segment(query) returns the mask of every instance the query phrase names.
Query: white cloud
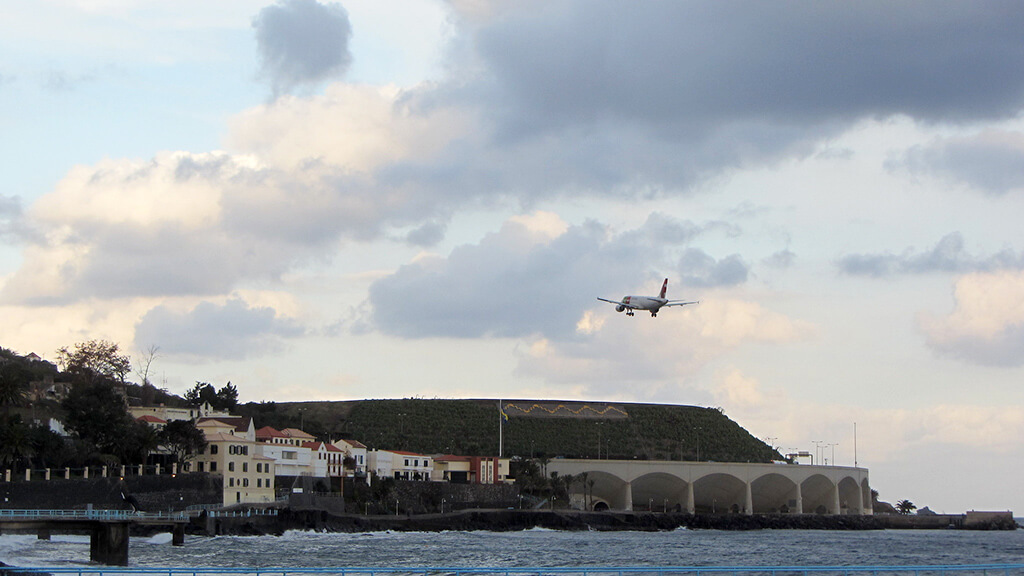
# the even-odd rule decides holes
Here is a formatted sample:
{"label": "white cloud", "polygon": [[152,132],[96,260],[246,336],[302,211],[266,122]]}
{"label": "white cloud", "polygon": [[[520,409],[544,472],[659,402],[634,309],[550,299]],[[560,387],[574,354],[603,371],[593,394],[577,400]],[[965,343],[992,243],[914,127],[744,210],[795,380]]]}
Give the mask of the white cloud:
{"label": "white cloud", "polygon": [[323,94],[302,98],[291,96],[282,97],[271,103],[246,110],[231,120],[228,141],[230,149],[257,156],[265,163],[288,170],[300,170],[312,163],[324,163],[346,172],[369,172],[400,161],[417,162],[430,160],[454,139],[465,136],[470,127],[470,118],[456,108],[418,106],[413,94],[388,85],[381,87],[335,83],[327,87]]}
{"label": "white cloud", "polygon": [[978,364],[1000,366],[1024,366],[1024,271],[1005,271],[985,274],[970,274],[957,279],[954,293],[955,307],[949,315],[939,318],[927,313],[920,314],[918,318],[919,327],[925,335],[929,346],[939,354]]}

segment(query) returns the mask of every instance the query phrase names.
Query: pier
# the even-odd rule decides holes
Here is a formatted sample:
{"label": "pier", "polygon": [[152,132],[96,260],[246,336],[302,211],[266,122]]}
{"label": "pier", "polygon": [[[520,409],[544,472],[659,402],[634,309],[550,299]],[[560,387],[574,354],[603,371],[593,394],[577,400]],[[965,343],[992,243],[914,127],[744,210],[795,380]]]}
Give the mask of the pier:
{"label": "pier", "polygon": [[189,515],[183,512],[161,513],[146,513],[118,510],[15,510],[5,509],[0,511],[0,533],[19,532],[35,532],[40,539],[49,539],[52,533],[90,534],[90,561],[115,566],[128,566],[129,531],[132,524],[166,526],[172,531],[172,545],[184,545],[185,527],[189,521]]}

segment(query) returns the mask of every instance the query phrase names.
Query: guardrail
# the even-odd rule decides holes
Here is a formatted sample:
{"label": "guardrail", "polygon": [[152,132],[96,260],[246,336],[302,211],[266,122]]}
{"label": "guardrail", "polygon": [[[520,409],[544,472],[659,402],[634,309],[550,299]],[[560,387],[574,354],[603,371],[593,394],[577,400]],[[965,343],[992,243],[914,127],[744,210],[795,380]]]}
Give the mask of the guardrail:
{"label": "guardrail", "polygon": [[741,566],[657,567],[526,567],[520,568],[410,567],[402,568],[396,567],[266,568],[157,568],[58,567],[4,568],[4,572],[11,574],[24,573],[46,573],[52,575],[94,576],[141,575],[194,576],[217,575],[264,576],[284,576],[305,574],[351,576],[403,575],[408,576],[590,576],[694,576],[730,574],[734,576],[764,575],[807,576],[829,575],[860,576],[894,575],[903,576],[916,575],[957,576],[974,575],[1007,576],[1024,574],[1024,564],[976,564],[970,565],[856,566]]}
{"label": "guardrail", "polygon": [[113,520],[189,520],[190,514],[186,512],[145,512],[125,510],[98,509],[88,510],[57,510],[35,509],[0,509],[0,520],[43,520],[66,519]]}

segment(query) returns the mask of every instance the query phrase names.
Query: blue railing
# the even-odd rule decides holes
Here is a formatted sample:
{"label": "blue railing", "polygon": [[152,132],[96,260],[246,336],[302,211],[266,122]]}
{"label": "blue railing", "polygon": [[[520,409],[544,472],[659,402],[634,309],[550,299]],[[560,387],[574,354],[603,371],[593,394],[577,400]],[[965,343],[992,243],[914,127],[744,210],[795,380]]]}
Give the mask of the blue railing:
{"label": "blue railing", "polygon": [[95,509],[91,510],[58,510],[36,509],[0,509],[0,520],[42,520],[65,519],[114,520],[187,520],[189,516],[188,512],[142,512],[126,510]]}
{"label": "blue railing", "polygon": [[1007,576],[1024,574],[1024,564],[975,564],[968,565],[864,566],[742,566],[656,567],[541,567],[519,568],[385,567],[275,568],[271,567],[203,568],[142,568],[65,567],[3,568],[8,573],[31,572],[55,575],[92,576],[139,574],[144,575],[191,576],[216,575],[268,576],[310,575],[369,576],[397,574],[411,576],[631,576],[641,575],[662,576],[693,576],[730,574],[734,576],[759,575],[841,575],[846,576],[909,575],[963,576],[970,575]]}

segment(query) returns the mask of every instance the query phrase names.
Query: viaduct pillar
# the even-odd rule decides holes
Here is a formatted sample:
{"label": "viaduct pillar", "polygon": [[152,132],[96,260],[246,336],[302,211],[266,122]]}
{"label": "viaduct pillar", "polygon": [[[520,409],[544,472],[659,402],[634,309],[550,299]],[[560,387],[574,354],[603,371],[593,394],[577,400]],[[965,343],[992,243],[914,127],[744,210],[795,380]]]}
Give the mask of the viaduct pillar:
{"label": "viaduct pillar", "polygon": [[745,493],[744,510],[744,514],[749,515],[753,515],[752,494],[752,488],[751,483],[749,480],[745,482]]}
{"label": "viaduct pillar", "polygon": [[798,481],[796,484],[795,494],[795,498],[796,504],[794,512],[797,514],[803,514],[803,509],[802,492],[801,485]]}
{"label": "viaduct pillar", "polygon": [[687,513],[691,515],[695,513],[694,488],[692,482],[688,482],[686,492],[686,507]]}
{"label": "viaduct pillar", "polygon": [[90,559],[95,562],[108,565],[123,566],[128,566],[129,534],[129,522],[98,522],[93,528],[90,539]]}
{"label": "viaduct pillar", "polygon": [[624,504],[623,508],[627,511],[633,511],[632,495],[631,482],[626,482],[623,489],[624,490],[623,499]]}

